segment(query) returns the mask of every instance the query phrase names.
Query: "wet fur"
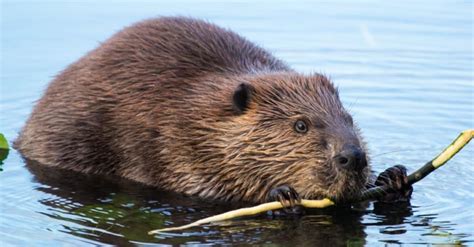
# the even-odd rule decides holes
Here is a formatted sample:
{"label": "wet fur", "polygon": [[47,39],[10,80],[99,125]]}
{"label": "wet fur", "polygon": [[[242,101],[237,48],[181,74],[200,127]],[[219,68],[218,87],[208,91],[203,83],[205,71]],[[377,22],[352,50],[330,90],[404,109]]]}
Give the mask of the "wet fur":
{"label": "wet fur", "polygon": [[[296,189],[302,198],[317,198],[325,196],[344,198],[358,194],[367,182],[369,167],[360,172],[350,172],[332,165],[331,158],[344,143],[351,142],[364,147],[359,131],[341,104],[337,90],[325,76],[319,74],[305,75],[296,72],[261,48],[230,31],[199,20],[178,17],[152,19],[134,25],[121,31],[62,72],[51,84],[37,105],[14,145],[24,156],[48,166],[55,166],[86,173],[112,174],[169,190],[217,200],[263,202],[270,189],[286,183]],[[311,124],[308,133],[300,134],[293,130],[294,121],[303,118]],[[246,101],[236,108],[233,98],[237,89],[243,85],[245,90]]]}

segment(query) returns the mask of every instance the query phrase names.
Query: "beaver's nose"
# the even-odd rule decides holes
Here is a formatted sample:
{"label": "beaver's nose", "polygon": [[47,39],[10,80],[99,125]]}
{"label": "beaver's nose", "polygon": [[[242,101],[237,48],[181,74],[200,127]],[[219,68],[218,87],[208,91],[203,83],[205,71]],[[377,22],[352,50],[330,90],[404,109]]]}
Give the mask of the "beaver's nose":
{"label": "beaver's nose", "polygon": [[345,169],[361,170],[367,166],[367,161],[365,152],[358,147],[354,145],[350,145],[345,144],[341,152],[334,157],[334,160],[335,164]]}

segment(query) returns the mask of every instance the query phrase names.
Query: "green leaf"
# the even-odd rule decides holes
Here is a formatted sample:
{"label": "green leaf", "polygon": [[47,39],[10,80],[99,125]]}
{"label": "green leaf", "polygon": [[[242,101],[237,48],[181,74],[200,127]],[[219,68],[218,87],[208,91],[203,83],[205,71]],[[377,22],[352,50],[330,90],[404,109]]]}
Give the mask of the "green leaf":
{"label": "green leaf", "polygon": [[7,141],[3,134],[0,133],[0,149],[9,149],[9,146]]}
{"label": "green leaf", "polygon": [[[8,155],[9,151],[9,146],[7,141],[3,134],[0,133],[0,165],[2,164],[2,161],[6,159]],[[0,171],[1,171],[1,167],[0,166]]]}

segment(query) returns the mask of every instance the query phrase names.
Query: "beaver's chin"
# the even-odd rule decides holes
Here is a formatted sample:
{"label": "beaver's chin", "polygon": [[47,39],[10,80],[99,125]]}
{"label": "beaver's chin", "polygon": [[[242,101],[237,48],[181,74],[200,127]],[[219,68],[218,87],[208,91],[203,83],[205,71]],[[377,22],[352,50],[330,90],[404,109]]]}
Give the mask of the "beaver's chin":
{"label": "beaver's chin", "polygon": [[329,194],[327,196],[335,201],[340,202],[353,202],[357,200],[357,198],[360,198],[361,194],[362,194],[366,187],[364,182],[360,181],[361,182],[355,182],[347,183],[331,193],[327,193]]}
{"label": "beaver's chin", "polygon": [[312,192],[314,193],[309,193],[305,196],[304,197],[305,199],[316,200],[320,200],[326,198],[328,198],[336,202],[341,203],[350,202],[355,200],[360,197],[360,196],[365,188],[365,186],[352,186],[348,185],[346,186],[338,187],[337,189],[331,188],[325,189],[327,190],[319,190]]}
{"label": "beaver's chin", "polygon": [[335,201],[339,203],[354,202],[358,197],[359,199],[363,191],[364,187],[358,188],[348,187],[344,189],[342,189],[337,193],[329,194],[328,197]]}
{"label": "beaver's chin", "polygon": [[326,189],[322,194],[314,196],[318,199],[327,198],[339,203],[349,202],[353,202],[359,198],[366,187],[366,180],[360,179],[348,179],[348,180],[338,183],[333,184]]}
{"label": "beaver's chin", "polygon": [[357,172],[338,171],[333,174],[325,174],[320,177],[315,177],[314,182],[309,184],[307,183],[299,189],[296,187],[295,189],[299,192],[301,197],[305,199],[318,200],[326,198],[339,202],[349,202],[354,201],[361,196],[366,187],[368,176],[368,171],[365,170]]}

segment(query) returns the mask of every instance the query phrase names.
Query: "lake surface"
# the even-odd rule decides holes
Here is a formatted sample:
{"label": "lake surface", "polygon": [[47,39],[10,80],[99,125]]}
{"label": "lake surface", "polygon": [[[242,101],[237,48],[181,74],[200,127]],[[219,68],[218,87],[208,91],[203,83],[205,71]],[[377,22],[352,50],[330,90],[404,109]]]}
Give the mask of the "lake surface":
{"label": "lake surface", "polygon": [[[374,169],[379,172],[395,164],[404,164],[413,171],[435,156],[463,130],[474,127],[473,36],[473,1],[326,1],[318,3],[311,1],[204,1],[200,3],[191,0],[159,1],[84,1],[5,1],[1,3],[1,51],[0,130],[10,141],[14,140],[49,81],[63,69],[123,27],[146,18],[167,15],[183,15],[203,18],[232,29],[266,48],[300,72],[321,72],[330,76],[339,87],[343,101],[361,127],[368,142]],[[414,186],[411,204],[371,204],[366,208],[314,210],[299,218],[272,218],[266,215],[221,223],[166,235],[148,236],[147,231],[165,226],[180,225],[231,209],[234,205],[219,205],[197,199],[164,192],[119,179],[89,176],[44,168],[33,163],[27,165],[16,151],[12,150],[0,173],[0,246],[11,246],[146,245],[151,243],[172,244],[259,244],[271,246],[326,246],[435,245],[474,245],[474,169],[473,162],[474,146],[472,142],[445,166]]]}

